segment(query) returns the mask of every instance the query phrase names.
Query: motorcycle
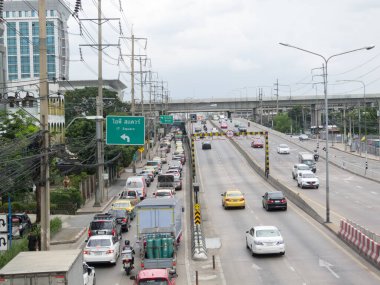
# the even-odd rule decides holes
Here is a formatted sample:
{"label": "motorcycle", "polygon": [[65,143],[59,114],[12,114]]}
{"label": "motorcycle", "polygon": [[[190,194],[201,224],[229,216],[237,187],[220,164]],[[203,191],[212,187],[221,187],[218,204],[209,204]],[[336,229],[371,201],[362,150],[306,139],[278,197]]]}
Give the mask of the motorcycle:
{"label": "motorcycle", "polygon": [[134,267],[133,262],[134,264],[134,257],[133,259],[134,250],[129,247],[123,248],[121,255],[123,267],[123,268],[128,276],[131,272]]}

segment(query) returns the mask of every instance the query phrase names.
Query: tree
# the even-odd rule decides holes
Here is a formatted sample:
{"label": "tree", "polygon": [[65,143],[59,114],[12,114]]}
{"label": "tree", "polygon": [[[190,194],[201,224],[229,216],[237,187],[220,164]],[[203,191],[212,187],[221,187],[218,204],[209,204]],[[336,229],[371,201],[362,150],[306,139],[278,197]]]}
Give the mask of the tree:
{"label": "tree", "polygon": [[274,118],[274,129],[280,132],[285,133],[289,133],[291,130],[291,126],[292,122],[290,116],[289,118],[288,113],[278,113]]}
{"label": "tree", "polygon": [[[24,196],[25,192],[29,192],[35,184],[38,188],[40,177],[40,158],[41,134],[39,128],[36,124],[36,119],[21,110],[15,113],[0,113],[0,119],[2,123],[0,125],[0,154],[2,159],[0,161],[0,193],[4,199],[10,195],[15,198]],[[36,191],[36,199],[38,202],[38,191]]]}

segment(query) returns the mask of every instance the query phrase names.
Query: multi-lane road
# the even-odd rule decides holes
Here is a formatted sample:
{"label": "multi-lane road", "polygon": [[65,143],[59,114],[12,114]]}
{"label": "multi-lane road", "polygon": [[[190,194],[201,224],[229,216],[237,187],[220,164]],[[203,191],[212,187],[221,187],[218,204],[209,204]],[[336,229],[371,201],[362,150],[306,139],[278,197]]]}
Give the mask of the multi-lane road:
{"label": "multi-lane road", "polygon": [[[201,150],[201,139],[195,143],[198,178],[201,184],[201,199],[203,215],[206,219],[203,224],[205,228],[206,236],[220,239],[221,246],[216,254],[221,263],[222,279],[224,284],[378,284],[380,280],[377,270],[364,261],[337,239],[335,235],[316,222],[291,203],[287,211],[266,212],[261,206],[261,196],[267,191],[276,191],[250,168],[246,161],[227,139],[213,139],[211,150]],[[332,178],[331,184],[335,187],[345,188],[350,187],[355,189],[347,193],[334,191],[332,195],[332,203],[339,211],[340,218],[346,214],[357,215],[361,219],[368,219],[375,224],[376,217],[371,218],[368,214],[368,208],[362,213],[360,206],[355,201],[363,202],[370,199],[371,195],[377,198],[376,194],[362,193],[360,198],[353,198],[354,194],[360,191],[356,185],[362,185],[363,189],[375,188],[373,182],[360,178],[351,179],[346,177],[353,176],[339,169],[331,168]],[[276,225],[281,231],[286,243],[286,256],[252,257],[250,253],[245,246],[245,231],[255,225]],[[278,155],[275,148],[282,140],[270,137],[271,175],[276,175],[296,191],[305,191],[309,200],[323,208],[324,195],[323,176],[324,166],[319,162],[317,171],[321,180],[321,186],[319,190],[299,190],[291,176],[291,167],[296,161],[297,146],[291,146],[291,155]],[[224,210],[221,205],[221,193],[230,188],[238,189],[245,193],[246,199],[246,209],[232,210]],[[246,151],[251,153],[252,158],[264,164],[264,150],[250,148],[251,139],[237,139],[239,143]],[[366,204],[375,208],[376,202]]]}

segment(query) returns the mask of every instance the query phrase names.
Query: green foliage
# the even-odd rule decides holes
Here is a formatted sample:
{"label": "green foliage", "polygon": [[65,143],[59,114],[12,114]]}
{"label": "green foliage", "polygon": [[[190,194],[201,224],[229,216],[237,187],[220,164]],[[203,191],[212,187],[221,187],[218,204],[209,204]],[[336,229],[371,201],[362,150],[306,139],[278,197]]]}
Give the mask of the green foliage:
{"label": "green foliage", "polygon": [[292,123],[287,113],[278,113],[274,118],[274,129],[280,132],[286,133],[290,132]]}
{"label": "green foliage", "polygon": [[1,140],[12,140],[17,138],[21,138],[37,132],[39,129],[37,125],[35,124],[36,120],[24,111],[20,110],[15,113],[10,113],[0,112],[0,121],[2,122],[0,125],[0,132],[2,133]]}
{"label": "green foliage", "polygon": [[[36,203],[34,202],[26,203],[16,202],[12,202],[12,212],[20,212],[35,213],[36,211]],[[3,203],[0,207],[0,212],[8,212],[8,203]]]}
{"label": "green foliage", "polygon": [[53,236],[57,233],[62,229],[62,220],[58,217],[54,217],[56,218],[51,219],[50,224],[50,230],[51,236]]}
{"label": "green foliage", "polygon": [[27,239],[25,238],[22,239],[14,241],[10,249],[6,251],[3,251],[0,255],[0,268],[2,268],[20,252],[23,251],[27,251],[28,249],[27,245],[28,245]]}
{"label": "green foliage", "polygon": [[62,205],[65,204],[75,204],[78,209],[83,204],[83,200],[80,191],[75,188],[71,187],[67,189],[58,189],[54,191],[51,192],[51,194],[50,198],[52,204]]}

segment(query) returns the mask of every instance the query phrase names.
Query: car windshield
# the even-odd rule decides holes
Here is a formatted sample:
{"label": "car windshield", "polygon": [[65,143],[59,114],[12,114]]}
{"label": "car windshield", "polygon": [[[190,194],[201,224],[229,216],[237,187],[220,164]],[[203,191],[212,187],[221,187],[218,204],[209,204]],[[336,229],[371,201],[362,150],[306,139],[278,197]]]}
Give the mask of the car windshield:
{"label": "car windshield", "polygon": [[154,280],[148,279],[150,280],[140,280],[138,283],[138,285],[168,285],[168,284],[167,280],[156,278]]}
{"label": "car windshield", "polygon": [[232,193],[227,193],[226,196],[229,197],[239,197],[243,195],[239,192],[230,192]]}
{"label": "car windshield", "polygon": [[141,181],[128,181],[126,186],[130,188],[139,188],[143,187],[143,185]]}
{"label": "car windshield", "polygon": [[117,218],[125,217],[126,215],[124,210],[111,210],[113,209],[110,210],[107,212]]}
{"label": "car windshield", "polygon": [[110,221],[92,221],[90,225],[90,229],[93,230],[107,230],[112,229],[112,222]]}
{"label": "car windshield", "polygon": [[280,148],[288,148],[288,146],[284,144],[279,145]]}
{"label": "car windshield", "polygon": [[278,230],[272,229],[268,229],[264,230],[257,230],[256,232],[256,236],[259,237],[276,237],[280,236],[280,234]]}
{"label": "car windshield", "polygon": [[304,160],[303,163],[307,165],[311,165],[315,163],[311,160]]}
{"label": "car windshield", "polygon": [[171,195],[169,191],[158,191],[157,193],[156,191],[156,196],[159,197],[166,196],[170,196]]}
{"label": "car windshield", "polygon": [[149,166],[154,166],[158,165],[158,161],[148,161],[146,165]]}
{"label": "car windshield", "polygon": [[282,193],[280,192],[278,193],[269,193],[269,198],[274,199],[282,199],[284,197]]}
{"label": "car windshield", "polygon": [[113,206],[115,208],[128,208],[132,205],[130,203],[126,201],[127,202],[119,203],[114,203]]}
{"label": "car windshield", "polygon": [[110,239],[90,239],[87,244],[87,247],[107,247],[111,246],[111,242]]}
{"label": "car windshield", "polygon": [[309,170],[309,167],[307,166],[299,166],[298,169],[301,170]]}
{"label": "car windshield", "polygon": [[307,173],[302,176],[305,178],[314,178],[315,176],[316,175],[309,173],[311,174]]}

